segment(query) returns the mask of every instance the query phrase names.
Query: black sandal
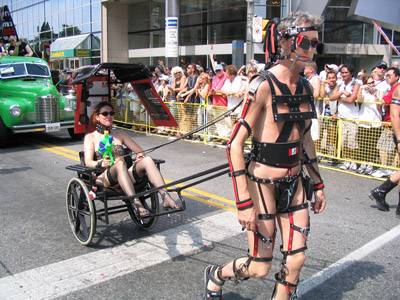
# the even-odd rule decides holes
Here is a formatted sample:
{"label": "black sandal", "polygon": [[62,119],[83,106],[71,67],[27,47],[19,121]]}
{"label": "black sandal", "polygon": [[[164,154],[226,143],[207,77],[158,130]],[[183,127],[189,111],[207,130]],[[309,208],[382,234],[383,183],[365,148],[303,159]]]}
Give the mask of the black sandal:
{"label": "black sandal", "polygon": [[[225,281],[220,279],[215,276],[215,272],[219,272],[218,271],[219,267],[220,266],[213,265],[209,265],[205,268],[204,273],[205,293],[205,300],[217,299],[222,299],[222,289],[218,291],[212,291],[207,288],[209,281],[211,281],[218,286],[222,288],[223,284],[224,285]],[[217,275],[219,278],[218,274]]]}
{"label": "black sandal", "polygon": [[141,202],[140,199],[136,198],[133,200],[133,204],[134,210],[135,210],[137,215],[141,218],[149,216],[150,214],[149,210],[146,209]]}

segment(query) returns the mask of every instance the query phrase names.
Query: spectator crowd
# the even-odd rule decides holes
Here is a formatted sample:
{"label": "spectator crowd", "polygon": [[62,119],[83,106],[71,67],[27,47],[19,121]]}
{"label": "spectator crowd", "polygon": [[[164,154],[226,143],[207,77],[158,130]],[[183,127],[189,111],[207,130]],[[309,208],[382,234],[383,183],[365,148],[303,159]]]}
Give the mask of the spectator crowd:
{"label": "spectator crowd", "polygon": [[[325,64],[324,68],[318,75],[316,63],[307,63],[303,74],[313,88],[315,103],[318,119],[313,121],[312,136],[320,153],[329,158],[329,163],[334,164],[343,169],[377,177],[389,176],[393,171],[375,167],[380,165],[395,166],[399,164],[392,137],[390,122],[390,93],[399,82],[400,74],[397,62],[389,67],[383,60],[369,71],[362,69],[356,73],[350,65]],[[190,64],[169,68],[160,60],[157,65],[151,68],[153,84],[163,101],[168,103],[171,111],[178,121],[178,136],[206,123],[227,110],[236,106],[246,95],[250,79],[264,69],[264,65],[254,61],[238,69],[235,65],[227,65],[222,62],[212,62],[213,68],[206,69],[196,64]],[[240,113],[240,106],[231,115],[211,128],[215,131],[215,140],[223,144],[229,134],[235,121]],[[119,93],[135,100],[134,90],[128,83]],[[337,153],[338,132],[342,143],[341,156],[346,162],[339,164],[335,158]],[[137,118],[143,118],[144,110],[139,101],[132,104]],[[338,131],[338,119],[342,125],[340,133]],[[354,161],[370,162],[358,164]]]}

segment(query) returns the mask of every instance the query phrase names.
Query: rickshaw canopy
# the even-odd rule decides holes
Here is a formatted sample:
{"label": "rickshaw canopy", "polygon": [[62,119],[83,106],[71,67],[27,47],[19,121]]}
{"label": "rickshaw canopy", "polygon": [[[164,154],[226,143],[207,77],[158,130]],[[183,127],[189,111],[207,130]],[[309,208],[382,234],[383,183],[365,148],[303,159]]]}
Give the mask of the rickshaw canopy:
{"label": "rickshaw canopy", "polygon": [[79,69],[75,77],[72,82],[72,84],[76,84],[81,83],[85,81],[89,78],[93,76],[100,75],[106,75],[111,70],[115,78],[117,83],[122,83],[135,81],[139,80],[150,79],[152,75],[149,69],[145,65],[138,63],[133,64],[123,63],[102,63],[97,65],[84,67]]}

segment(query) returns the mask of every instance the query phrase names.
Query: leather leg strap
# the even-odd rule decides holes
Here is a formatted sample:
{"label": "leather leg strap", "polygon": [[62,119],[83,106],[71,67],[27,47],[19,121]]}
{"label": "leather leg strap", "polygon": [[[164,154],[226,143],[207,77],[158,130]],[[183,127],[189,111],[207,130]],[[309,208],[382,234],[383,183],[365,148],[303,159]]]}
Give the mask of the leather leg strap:
{"label": "leather leg strap", "polygon": [[[226,280],[221,279],[221,271],[223,269],[219,266],[214,265],[212,266],[211,267],[208,275],[208,279],[218,286],[221,287],[224,285],[225,281]],[[217,276],[214,275],[217,274]]]}
{"label": "leather leg strap", "polygon": [[284,211],[280,211],[279,214],[293,212],[304,209],[307,209],[309,207],[308,202],[304,202],[304,203],[295,206],[289,207],[285,210]]}
{"label": "leather leg strap", "polygon": [[267,263],[271,262],[273,258],[271,257],[257,257],[251,256],[249,255],[246,261],[237,267],[237,263],[236,263],[238,259],[233,260],[233,269],[234,277],[227,278],[230,280],[234,281],[234,284],[238,284],[242,281],[248,280],[250,277],[243,275],[247,272],[249,272],[249,267],[252,261],[258,262],[262,262]]}
{"label": "leather leg strap", "polygon": [[297,284],[291,283],[287,281],[281,277],[281,272],[279,272],[275,274],[275,278],[276,282],[280,284],[285,286],[285,289],[287,293],[290,297],[289,299],[295,299],[294,297],[296,294],[297,288]]}
{"label": "leather leg strap", "polygon": [[307,246],[302,247],[298,249],[288,251],[284,251],[282,246],[281,245],[280,250],[281,252],[284,257],[285,264],[286,262],[286,257],[290,255],[294,255],[298,253],[304,252],[308,249]]}

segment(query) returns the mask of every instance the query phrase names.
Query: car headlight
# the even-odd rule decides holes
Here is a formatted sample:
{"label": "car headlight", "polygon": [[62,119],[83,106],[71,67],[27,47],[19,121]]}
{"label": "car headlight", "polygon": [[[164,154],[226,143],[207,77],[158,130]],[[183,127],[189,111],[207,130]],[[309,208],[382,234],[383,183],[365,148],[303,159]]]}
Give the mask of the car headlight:
{"label": "car headlight", "polygon": [[21,114],[21,108],[17,105],[12,105],[9,110],[10,114],[14,117],[19,117]]}

